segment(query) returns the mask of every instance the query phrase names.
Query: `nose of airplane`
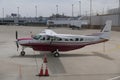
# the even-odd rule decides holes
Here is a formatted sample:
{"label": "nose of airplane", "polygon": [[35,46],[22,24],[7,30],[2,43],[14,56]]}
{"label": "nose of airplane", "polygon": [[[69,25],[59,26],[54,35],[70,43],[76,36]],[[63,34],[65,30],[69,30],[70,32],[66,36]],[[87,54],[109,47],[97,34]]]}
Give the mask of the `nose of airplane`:
{"label": "nose of airplane", "polygon": [[32,38],[21,38],[17,39],[17,40],[20,45],[24,44],[29,43],[30,40],[32,40]]}
{"label": "nose of airplane", "polygon": [[31,40],[33,38],[19,38],[18,41],[25,40]]}

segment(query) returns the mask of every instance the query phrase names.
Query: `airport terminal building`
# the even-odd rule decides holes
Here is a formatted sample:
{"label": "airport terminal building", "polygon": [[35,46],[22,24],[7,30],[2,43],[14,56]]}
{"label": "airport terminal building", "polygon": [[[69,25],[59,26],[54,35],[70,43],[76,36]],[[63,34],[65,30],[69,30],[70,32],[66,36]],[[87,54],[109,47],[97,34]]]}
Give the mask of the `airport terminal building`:
{"label": "airport terminal building", "polygon": [[[114,8],[116,9],[112,9],[108,10],[107,14],[103,14],[99,15],[99,14],[91,16],[84,16],[83,20],[86,20],[88,25],[96,26],[100,26],[105,24],[106,20],[112,20],[112,22],[113,26],[118,27],[120,26],[120,8]],[[16,13],[16,15],[11,14],[11,16],[3,18],[0,18],[0,25],[4,25],[6,24],[10,25],[14,24],[21,25],[45,25],[49,24],[46,22],[51,21],[51,18],[49,17],[18,17]],[[62,23],[67,24],[68,24],[69,20],[71,17],[65,17],[59,18],[56,17],[52,18],[52,21],[56,22],[60,21],[58,22],[61,23],[62,26],[64,24]]]}
{"label": "airport terminal building", "polygon": [[11,17],[0,18],[0,25],[15,25],[13,24],[22,25],[32,25],[30,24],[35,25],[46,25],[47,21],[47,17],[19,17],[9,16]]}

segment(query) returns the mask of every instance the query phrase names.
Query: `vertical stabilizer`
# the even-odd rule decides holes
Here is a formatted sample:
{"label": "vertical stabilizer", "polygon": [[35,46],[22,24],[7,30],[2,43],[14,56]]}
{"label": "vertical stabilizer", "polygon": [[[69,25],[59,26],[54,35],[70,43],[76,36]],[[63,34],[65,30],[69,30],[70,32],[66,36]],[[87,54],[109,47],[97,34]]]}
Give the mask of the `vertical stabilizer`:
{"label": "vertical stabilizer", "polygon": [[99,36],[102,38],[109,39],[110,38],[110,34],[111,30],[112,22],[111,20],[107,20],[105,26],[101,32],[103,34]]}

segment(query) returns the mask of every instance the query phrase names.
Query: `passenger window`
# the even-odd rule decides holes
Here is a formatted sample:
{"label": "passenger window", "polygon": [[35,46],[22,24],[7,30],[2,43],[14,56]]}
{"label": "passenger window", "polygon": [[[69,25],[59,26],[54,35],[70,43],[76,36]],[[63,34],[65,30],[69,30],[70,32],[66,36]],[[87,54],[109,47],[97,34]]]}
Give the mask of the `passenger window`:
{"label": "passenger window", "polygon": [[50,37],[47,37],[47,40],[50,40]]}
{"label": "passenger window", "polygon": [[70,39],[70,41],[73,41],[73,39]]}
{"label": "passenger window", "polygon": [[75,41],[79,41],[79,38],[76,38]]}
{"label": "passenger window", "polygon": [[65,39],[65,41],[68,41],[68,39]]}
{"label": "passenger window", "polygon": [[60,39],[59,37],[58,41],[62,41],[61,37]]}
{"label": "passenger window", "polygon": [[43,40],[45,40],[45,37],[43,37]]}
{"label": "passenger window", "polygon": [[80,38],[80,41],[83,41],[83,38]]}

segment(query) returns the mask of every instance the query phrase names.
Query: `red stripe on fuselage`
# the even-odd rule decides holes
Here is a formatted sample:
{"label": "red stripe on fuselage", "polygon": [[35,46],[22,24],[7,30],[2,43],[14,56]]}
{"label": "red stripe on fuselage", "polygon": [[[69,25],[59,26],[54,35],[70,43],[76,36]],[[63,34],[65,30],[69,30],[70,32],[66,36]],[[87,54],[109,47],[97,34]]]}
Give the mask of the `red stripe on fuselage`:
{"label": "red stripe on fuselage", "polygon": [[98,41],[92,42],[54,42],[51,44],[47,42],[48,43],[32,43],[24,44],[20,44],[23,46],[32,47],[34,50],[39,51],[55,51],[57,49],[60,51],[68,51],[78,49],[83,47],[89,45],[95,44],[108,41],[107,39],[103,39]]}
{"label": "red stripe on fuselage", "polygon": [[32,38],[19,38],[18,41],[23,40],[32,40]]}

